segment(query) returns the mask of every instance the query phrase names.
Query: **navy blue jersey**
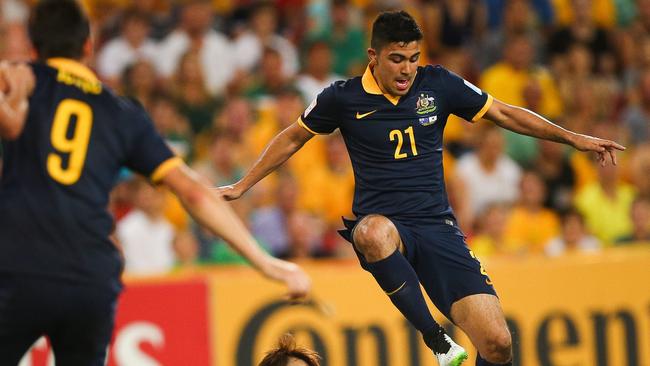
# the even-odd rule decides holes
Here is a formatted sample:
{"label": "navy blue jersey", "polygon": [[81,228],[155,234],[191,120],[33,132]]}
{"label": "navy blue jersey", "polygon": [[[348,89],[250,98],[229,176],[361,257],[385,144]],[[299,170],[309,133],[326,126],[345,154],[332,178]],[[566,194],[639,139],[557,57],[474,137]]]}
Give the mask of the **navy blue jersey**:
{"label": "navy blue jersey", "polygon": [[120,169],[124,166],[155,180],[180,163],[157,132],[144,110],[137,102],[116,96],[102,85],[91,71],[81,64],[67,59],[52,59],[46,64],[33,64],[32,68],[36,78],[35,88],[29,100],[29,112],[21,135],[15,141],[3,141],[4,152],[2,176],[0,182],[0,271],[49,276],[79,281],[103,283],[112,286],[118,284],[122,265],[120,256],[109,236],[113,228],[113,220],[107,209],[109,194],[116,181]]}
{"label": "navy blue jersey", "polygon": [[491,105],[493,97],[440,66],[429,66],[419,67],[412,86],[406,95],[398,98],[382,94],[369,68],[362,77],[336,82],[322,91],[300,117],[299,123],[311,132],[317,134],[328,134],[339,128],[345,141],[352,163],[355,179],[355,191],[353,211],[357,216],[376,214],[411,220],[423,220],[453,216],[446,193],[442,165],[443,143],[443,131],[449,115],[454,114],[469,121],[475,121],[482,117]]}

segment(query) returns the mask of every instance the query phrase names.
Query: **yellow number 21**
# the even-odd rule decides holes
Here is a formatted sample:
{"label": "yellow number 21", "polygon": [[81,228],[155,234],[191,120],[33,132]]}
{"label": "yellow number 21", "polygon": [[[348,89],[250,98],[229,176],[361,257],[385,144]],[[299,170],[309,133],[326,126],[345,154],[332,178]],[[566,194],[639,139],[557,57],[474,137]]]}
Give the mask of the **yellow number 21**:
{"label": "yellow number 21", "polygon": [[[77,182],[81,175],[83,169],[92,128],[93,118],[92,110],[89,105],[81,101],[70,99],[65,99],[58,106],[54,116],[51,133],[51,142],[53,147],[56,151],[49,154],[47,160],[47,168],[48,172],[52,178],[62,184],[71,185]],[[71,138],[68,138],[68,132],[73,116],[76,117],[75,127]],[[61,154],[69,154],[68,159],[67,167],[63,167],[63,160]]]}
{"label": "yellow number 21", "polygon": [[[397,145],[395,149],[394,156],[395,159],[402,159],[407,157],[409,155],[406,153],[401,151],[403,143],[403,135],[401,130],[394,129],[390,131],[389,136],[390,141],[397,139]],[[418,154],[412,125],[403,132],[409,136],[411,149],[413,156],[417,156]]]}

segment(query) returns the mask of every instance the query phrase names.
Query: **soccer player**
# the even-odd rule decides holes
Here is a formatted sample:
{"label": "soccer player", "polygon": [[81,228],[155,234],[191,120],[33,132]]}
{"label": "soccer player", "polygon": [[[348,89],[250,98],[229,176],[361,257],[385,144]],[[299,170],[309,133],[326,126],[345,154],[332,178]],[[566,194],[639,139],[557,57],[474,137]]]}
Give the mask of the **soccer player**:
{"label": "soccer player", "polygon": [[112,330],[116,300],[121,288],[120,279],[122,260],[110,237],[113,223],[107,208],[109,193],[123,165],[168,187],[177,195],[194,218],[215,234],[220,235],[267,277],[284,282],[288,287],[289,296],[302,297],[310,288],[309,278],[298,266],[271,257],[261,250],[226,202],[207,186],[179,159],[174,157],[143,109],[137,102],[119,97],[99,82],[94,73],[79,61],[91,52],[88,19],[74,0],[42,0],[36,5],[29,22],[29,32],[38,60],[32,64],[0,64],[0,136],[3,140],[4,160],[0,189],[0,365],[16,365],[31,345],[43,334],[49,337],[58,365],[103,365]]}
{"label": "soccer player", "polygon": [[291,156],[316,134],[328,134],[339,128],[345,141],[354,171],[356,186],[353,207],[356,221],[343,220],[346,228],[342,233],[353,244],[363,268],[370,272],[398,309],[422,334],[425,342],[443,366],[460,364],[468,354],[449,338],[430,315],[420,289],[420,282],[438,309],[466,333],[478,350],[477,365],[511,365],[511,337],[491,281],[465,242],[448,201],[443,179],[442,154],[442,136],[448,115],[454,114],[470,121],[485,118],[508,130],[571,145],[580,151],[595,151],[603,164],[608,155],[615,164],[615,150],[625,149],[614,142],[574,133],[564,129],[527,110],[502,103],[456,75],[439,66],[418,66],[422,34],[417,24],[407,12],[383,12],[374,21],[368,54],[370,62],[363,76],[334,83],[322,91],[295,123],[276,136],[247,174],[235,184],[219,188],[226,199],[236,199]]}
{"label": "soccer player", "polygon": [[305,348],[300,348],[296,347],[295,340],[291,334],[285,334],[280,339],[278,343],[278,347],[268,352],[258,366],[320,366],[320,356],[315,352]]}

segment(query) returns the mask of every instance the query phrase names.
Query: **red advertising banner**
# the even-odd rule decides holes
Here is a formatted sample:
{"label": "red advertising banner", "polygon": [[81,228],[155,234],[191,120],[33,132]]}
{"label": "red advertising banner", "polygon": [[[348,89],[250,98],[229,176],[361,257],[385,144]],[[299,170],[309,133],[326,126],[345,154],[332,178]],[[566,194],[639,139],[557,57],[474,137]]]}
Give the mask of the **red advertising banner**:
{"label": "red advertising banner", "polygon": [[[207,366],[211,363],[208,306],[209,302],[207,280],[203,278],[171,280],[152,282],[131,281],[122,294],[119,301],[113,338],[109,351],[108,366],[135,366],[186,365]],[[54,362],[49,346],[44,338],[40,338],[18,366],[53,366]]]}

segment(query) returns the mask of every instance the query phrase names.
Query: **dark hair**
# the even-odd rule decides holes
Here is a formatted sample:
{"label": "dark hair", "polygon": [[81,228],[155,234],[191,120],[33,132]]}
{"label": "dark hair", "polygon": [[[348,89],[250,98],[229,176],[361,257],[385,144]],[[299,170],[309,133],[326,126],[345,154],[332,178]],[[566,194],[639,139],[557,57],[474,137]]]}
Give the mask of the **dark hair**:
{"label": "dark hair", "polygon": [[28,30],[31,41],[38,54],[38,58],[42,60],[53,57],[61,57],[79,59],[83,56],[83,47],[89,36],[90,30],[88,18],[77,1],[73,0],[42,0],[37,3],[30,16]]}
{"label": "dark hair", "polygon": [[410,14],[405,11],[387,11],[380,14],[375,20],[373,24],[371,40],[371,48],[374,48],[378,53],[381,48],[390,43],[398,42],[403,43],[409,43],[413,41],[418,41],[422,39],[423,35],[417,23]]}
{"label": "dark hair", "polygon": [[297,348],[293,336],[290,334],[285,334],[280,339],[278,343],[278,347],[268,352],[264,358],[260,363],[259,366],[286,366],[291,359],[294,358],[305,362],[309,366],[320,366],[320,357],[316,352],[303,348]]}

